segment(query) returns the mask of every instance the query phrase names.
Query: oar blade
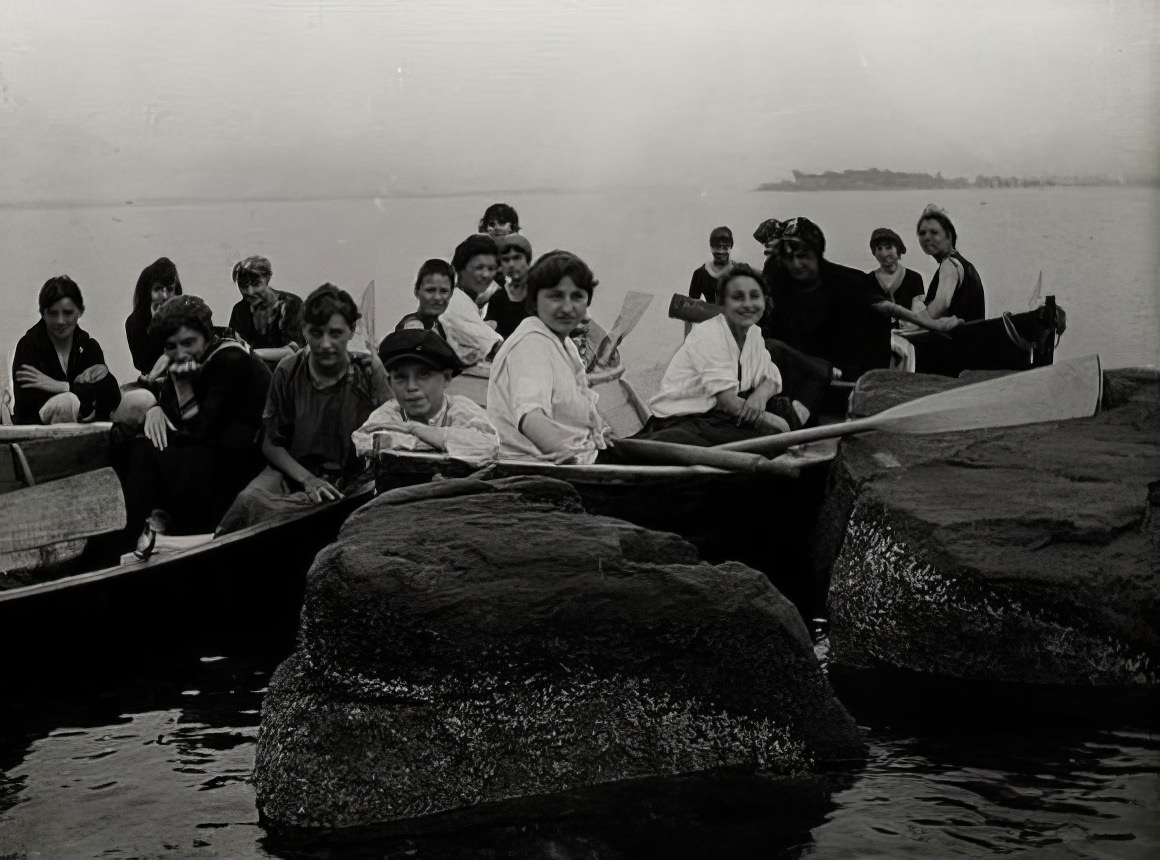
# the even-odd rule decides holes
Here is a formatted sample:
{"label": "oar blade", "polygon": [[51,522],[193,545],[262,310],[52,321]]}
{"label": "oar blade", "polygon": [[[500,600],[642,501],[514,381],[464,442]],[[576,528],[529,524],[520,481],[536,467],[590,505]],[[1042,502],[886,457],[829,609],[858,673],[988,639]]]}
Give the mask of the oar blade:
{"label": "oar blade", "polygon": [[619,313],[612,327],[600,344],[597,351],[597,365],[608,361],[613,352],[630,332],[634,329],[653,300],[653,295],[637,291],[629,290],[626,295]]}
{"label": "oar blade", "polygon": [[75,540],[119,529],[126,525],[126,511],[120,483],[114,471],[106,467],[0,495],[0,554],[16,553],[66,541]]}
{"label": "oar blade", "polygon": [[1089,417],[1097,413],[1102,394],[1102,370],[1098,355],[1088,355],[1043,367],[1011,374],[959,387],[904,403],[868,418],[876,429],[915,434],[975,430]]}

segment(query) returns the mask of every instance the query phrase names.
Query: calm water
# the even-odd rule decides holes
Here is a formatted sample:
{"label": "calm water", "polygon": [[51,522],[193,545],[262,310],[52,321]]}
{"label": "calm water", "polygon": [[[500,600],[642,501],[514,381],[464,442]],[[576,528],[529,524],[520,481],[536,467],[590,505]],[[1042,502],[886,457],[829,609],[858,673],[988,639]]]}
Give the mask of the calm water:
{"label": "calm water", "polygon": [[[358,856],[636,856],[653,852],[691,856],[818,857],[981,856],[1036,849],[1042,857],[1149,857],[1160,851],[1160,740],[1153,711],[1125,706],[1105,709],[1100,720],[1059,721],[1051,709],[1024,718],[1001,690],[978,694],[1005,702],[1001,727],[987,716],[964,720],[961,708],[922,707],[852,686],[841,691],[867,735],[872,757],[864,768],[761,801],[745,796],[725,811],[644,812],[626,822],[615,804],[558,822],[502,822],[456,834],[347,846]],[[760,249],[747,235],[765,217],[807,214],[826,229],[831,259],[871,268],[866,242],[873,226],[892,225],[908,239],[917,213],[932,198],[948,209],[959,228],[961,250],[983,273],[990,313],[1024,310],[1038,274],[1070,315],[1059,356],[1099,352],[1109,366],[1160,364],[1157,255],[1160,191],[1131,189],[1057,189],[1037,191],[691,195],[672,191],[513,196],[536,252],[564,246],[585,256],[600,278],[593,315],[610,324],[626,289],[647,290],[658,297],[622,352],[646,395],[678,342],[681,328],[665,318],[668,293],[684,290],[712,226],[725,222],[735,228],[737,258],[760,262]],[[183,641],[180,648],[158,647],[147,666],[140,651],[113,659],[75,680],[49,676],[35,694],[6,688],[0,730],[0,857],[327,857],[325,849],[269,844],[257,823],[249,777],[263,689],[289,643],[284,633],[241,642]],[[236,295],[228,274],[234,261],[251,252],[269,255],[275,270],[274,286],[303,293],[327,279],[355,291],[377,280],[379,335],[412,306],[410,283],[421,260],[449,253],[473,227],[490,198],[448,198],[0,210],[0,250],[7,264],[1,291],[0,352],[6,356],[35,317],[36,289],[50,275],[67,271],[83,286],[89,307],[83,325],[103,342],[115,374],[130,374],[122,327],[138,270],[161,254],[175,259],[188,292],[203,294],[223,322]],[[914,247],[904,261],[929,278],[930,262]]]}
{"label": "calm water", "polygon": [[1052,705],[1016,704],[1005,691],[981,690],[968,699],[978,704],[992,696],[1001,717],[955,705],[933,692],[883,695],[883,687],[844,685],[841,691],[866,734],[871,756],[865,767],[785,787],[746,788],[693,801],[661,797],[636,810],[600,794],[572,814],[545,820],[521,815],[518,805],[505,817],[419,836],[363,837],[341,846],[270,842],[258,822],[248,777],[252,767],[262,692],[286,642],[274,647],[208,641],[129,673],[111,667],[8,705],[0,741],[0,857],[92,858],[97,857],[289,858],[356,857],[807,857],[931,857],[1008,855],[1036,848],[1035,856],[1083,858],[1146,858],[1160,852],[1160,744],[1154,712],[1103,702],[1103,717],[1062,718]]}
{"label": "calm water", "polygon": [[[816,220],[827,234],[827,257],[866,270],[876,265],[866,245],[873,227],[890,224],[908,241],[920,209],[933,199],[949,211],[958,227],[960,250],[980,268],[987,291],[989,315],[1025,310],[1041,270],[1045,294],[1054,293],[1068,313],[1069,328],[1057,353],[1063,357],[1100,352],[1107,366],[1160,365],[1160,261],[1154,245],[1160,225],[1160,189],[1080,188],[1071,189],[932,192],[732,193],[698,195],[676,189],[510,196],[537,254],[560,246],[577,252],[589,262],[600,280],[592,315],[610,326],[627,289],[658,296],[622,350],[631,373],[647,396],[679,342],[681,327],[666,318],[668,295],[686,290],[691,271],[706,259],[708,230],[721,223],[733,226],[738,259],[760,264],[762,250],[749,236],[764,218],[805,215]],[[9,356],[17,338],[36,320],[36,294],[48,276],[69,272],[84,289],[88,309],[82,324],[102,342],[114,373],[126,379],[132,372],[122,330],[138,272],[159,255],[176,261],[187,291],[204,296],[223,324],[238,297],[229,272],[242,256],[261,252],[272,259],[275,287],[304,294],[328,280],[359,294],[371,278],[377,282],[377,327],[380,337],[413,307],[412,281],[420,263],[431,255],[449,258],[456,244],[474,229],[490,197],[462,197],[0,210],[0,254],[7,263],[0,289],[6,312],[0,320],[0,355]],[[929,279],[934,267],[913,242],[903,262]]]}

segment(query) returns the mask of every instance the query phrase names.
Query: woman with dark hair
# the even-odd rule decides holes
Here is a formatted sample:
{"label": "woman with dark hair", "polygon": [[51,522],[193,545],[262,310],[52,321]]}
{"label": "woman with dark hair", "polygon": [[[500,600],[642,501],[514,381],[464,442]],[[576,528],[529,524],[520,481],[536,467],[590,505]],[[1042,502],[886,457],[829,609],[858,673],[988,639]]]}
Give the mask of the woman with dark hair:
{"label": "woman with dark hair", "polygon": [[666,368],[658,394],[648,402],[652,415],[637,438],[710,446],[784,431],[801,426],[791,400],[781,396],[782,382],[780,371],[771,359],[758,325],[766,311],[766,289],[761,275],[746,264],[736,264],[719,277],[713,296],[723,312],[693,327]]}
{"label": "woman with dark hair", "polygon": [[261,449],[268,465],[242,491],[221,522],[219,532],[224,533],[288,512],[343,498],[367,485],[368,479],[351,437],[372,412],[391,396],[387,374],[378,356],[351,353],[348,349],[360,313],[351,295],[332,284],[321,285],[306,298],[303,309],[306,348],[283,359],[275,369],[262,417],[264,430]]}
{"label": "woman with dark hair", "polygon": [[530,316],[523,320],[498,352],[492,365],[487,394],[488,415],[500,436],[500,457],[513,459],[588,464],[595,462],[599,453],[607,448],[607,429],[596,407],[596,396],[589,386],[583,362],[570,335],[585,318],[597,281],[590,269],[577,255],[557,250],[540,257],[528,272],[526,301]]}
{"label": "woman with dark hair", "polygon": [[120,392],[116,380],[109,371],[100,344],[78,325],[85,308],[79,286],[67,274],[46,280],[39,293],[38,304],[41,319],[21,337],[17,344],[13,361],[14,405],[13,421],[18,424],[53,424],[107,419],[120,400]]}
{"label": "woman with dark hair", "polygon": [[140,426],[147,410],[157,403],[156,396],[164,379],[168,360],[159,341],[149,336],[149,325],[154,315],[164,302],[175,295],[181,295],[183,291],[175,264],[167,256],[158,259],[142,270],[135,285],[132,312],[125,320],[125,332],[134,367],[140,372],[137,379],[121,387],[121,403],[111,416],[112,421],[132,427]]}
{"label": "woman with dark hair", "polygon": [[242,342],[215,331],[209,307],[197,296],[179,295],[165,301],[151,319],[149,336],[158,340],[168,361],[157,403],[145,413],[143,435],[132,441],[121,466],[130,531],[137,531],[145,521],[144,545],[154,532],[197,533],[212,531],[236,494],[261,467],[257,439],[270,373],[262,361]]}
{"label": "woman with dark hair", "polygon": [[461,361],[468,366],[492,359],[503,340],[502,336],[482,318],[492,292],[501,288],[494,281],[498,266],[499,251],[495,240],[484,234],[473,234],[458,245],[451,260],[457,281],[445,311],[440,319],[450,344]]}
{"label": "woman with dark hair", "polygon": [[939,268],[930,282],[925,299],[926,311],[932,319],[957,318],[965,322],[985,319],[985,295],[981,279],[975,267],[956,250],[957,232],[945,211],[930,203],[924,210],[917,224],[916,231],[923,250],[938,262]]}
{"label": "woman with dark hair", "polygon": [[478,229],[480,233],[486,233],[496,240],[513,233],[518,233],[520,229],[519,218],[514,208],[504,203],[496,203],[488,206],[483,216],[480,220]]}

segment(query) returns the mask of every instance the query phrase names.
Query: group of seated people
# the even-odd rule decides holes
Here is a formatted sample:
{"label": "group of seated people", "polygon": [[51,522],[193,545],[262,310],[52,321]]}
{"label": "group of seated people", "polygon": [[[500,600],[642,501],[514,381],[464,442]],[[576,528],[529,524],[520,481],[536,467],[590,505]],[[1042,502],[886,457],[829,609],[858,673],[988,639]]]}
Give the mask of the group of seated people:
{"label": "group of seated people", "polygon": [[[241,294],[226,327],[217,327],[204,300],[184,293],[174,263],[163,257],[141,271],[125,331],[138,378],[118,387],[98,343],[77,324],[85,308],[79,286],[65,275],[48,280],[39,294],[41,320],[19,341],[14,366],[17,423],[113,420],[114,462],[124,486],[129,525],[124,537],[148,543],[159,533],[230,532],[285,511],[341,498],[371,482],[367,457],[384,450],[437,451],[468,462],[508,459],[580,464],[624,462],[600,413],[587,374],[620,358],[588,313],[598,281],[583,259],[558,249],[535,259],[513,208],[497,203],[448,261],[432,258],[421,265],[414,288],[417,305],[371,353],[351,348],[360,311],[350,294],[330,283],[320,286],[304,299],[271,288],[272,266],[264,256],[246,257],[231,273]],[[714,230],[712,268],[693,279],[703,297],[720,305],[720,314],[693,327],[669,364],[640,437],[706,445],[799,428],[816,414],[808,368],[857,372],[851,349],[827,355],[825,327],[845,318],[833,309],[861,297],[875,312],[938,328],[964,304],[959,300],[979,279],[970,264],[958,257],[958,286],[928,319],[889,300],[911,282],[896,273],[902,240],[876,232],[881,247],[888,239],[896,253],[879,252],[878,293],[855,292],[850,271],[824,260],[824,237],[812,221],[764,222],[756,235],[770,253],[764,274],[728,259],[733,237]],[[486,408],[446,390],[453,377],[472,365],[488,369]],[[950,275],[927,296],[928,309],[945,291]]]}

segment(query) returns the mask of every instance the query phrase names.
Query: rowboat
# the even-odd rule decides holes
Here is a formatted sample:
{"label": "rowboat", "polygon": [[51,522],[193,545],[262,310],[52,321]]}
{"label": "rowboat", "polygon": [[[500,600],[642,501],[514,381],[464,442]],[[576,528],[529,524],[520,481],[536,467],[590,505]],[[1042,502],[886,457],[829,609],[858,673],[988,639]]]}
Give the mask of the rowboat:
{"label": "rowboat", "polygon": [[[0,426],[0,508],[7,512],[0,524],[0,637],[12,642],[37,641],[40,654],[48,647],[69,648],[69,637],[44,643],[43,628],[46,617],[71,634],[101,626],[103,639],[114,632],[108,623],[112,618],[168,616],[176,606],[204,605],[203,626],[211,628],[222,620],[222,604],[237,603],[242,596],[259,597],[264,608],[281,599],[292,603],[301,596],[304,572],[317,551],[332,540],[349,514],[373,496],[373,487],[334,502],[273,518],[226,535],[160,536],[153,554],[142,560],[128,554],[115,563],[92,563],[105,553],[94,553],[105,533],[125,525],[119,484],[109,464],[109,424],[99,425]],[[71,517],[66,512],[80,504],[75,496],[78,481],[97,488],[96,508]],[[30,542],[42,541],[30,551],[3,552]]]}
{"label": "rowboat", "polygon": [[1059,335],[1063,332],[1065,318],[1052,296],[1048,296],[1043,306],[1031,311],[1016,314],[1005,313],[998,317],[964,323],[941,337],[925,330],[906,334],[915,351],[915,372],[957,377],[965,370],[1024,370],[1051,365],[1054,360],[1054,348]]}

